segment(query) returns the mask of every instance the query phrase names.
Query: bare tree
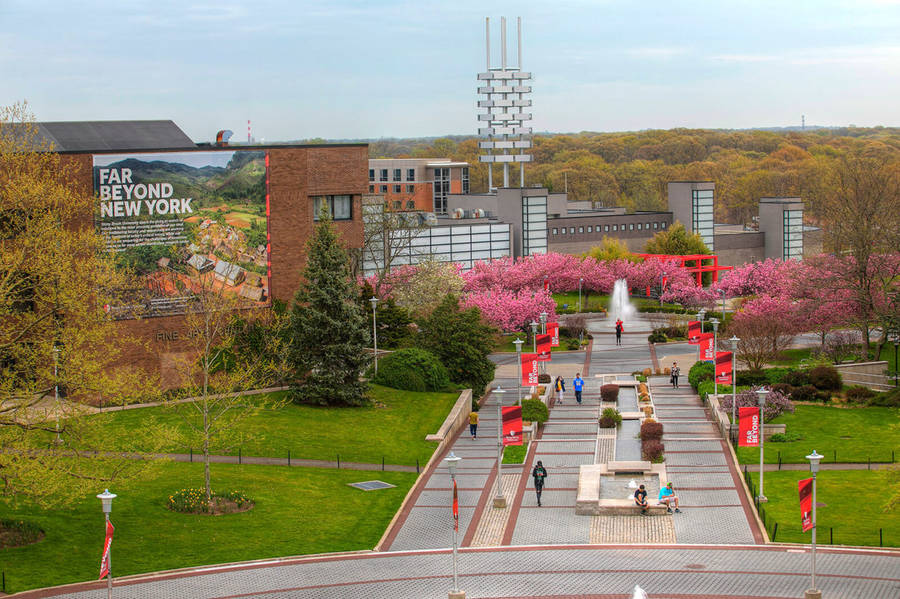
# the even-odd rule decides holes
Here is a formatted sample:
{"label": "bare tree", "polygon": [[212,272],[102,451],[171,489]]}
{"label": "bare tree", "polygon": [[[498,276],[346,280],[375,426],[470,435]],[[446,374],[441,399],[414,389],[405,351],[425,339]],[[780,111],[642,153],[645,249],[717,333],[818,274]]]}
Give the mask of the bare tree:
{"label": "bare tree", "polygon": [[426,212],[392,210],[380,196],[368,196],[363,203],[364,241],[362,252],[362,270],[374,271],[376,278],[374,289],[377,296],[385,276],[397,265],[414,263],[424,256],[423,252],[417,249],[414,241],[418,235],[428,227]]}

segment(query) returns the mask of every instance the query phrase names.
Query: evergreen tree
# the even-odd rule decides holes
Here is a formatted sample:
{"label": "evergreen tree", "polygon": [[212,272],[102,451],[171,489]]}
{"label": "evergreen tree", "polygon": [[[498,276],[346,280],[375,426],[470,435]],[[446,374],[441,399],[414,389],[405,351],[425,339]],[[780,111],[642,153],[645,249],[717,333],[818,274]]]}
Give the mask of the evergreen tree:
{"label": "evergreen tree", "polygon": [[437,355],[448,371],[452,382],[472,387],[474,397],[480,396],[486,386],[493,379],[495,366],[488,358],[493,346],[495,330],[482,322],[480,311],[476,307],[461,309],[457,298],[452,294],[446,296],[439,306],[425,319],[420,323],[420,332],[417,336],[417,345]]}
{"label": "evergreen tree", "polygon": [[289,358],[297,383],[292,387],[291,395],[294,402],[351,406],[366,405],[371,401],[367,395],[368,385],[359,378],[370,361],[370,356],[365,350],[370,341],[366,318],[359,306],[356,285],[351,280],[348,254],[340,243],[329,216],[323,211],[313,237],[309,240],[307,264],[302,272],[302,281],[292,308],[290,326],[292,340]]}

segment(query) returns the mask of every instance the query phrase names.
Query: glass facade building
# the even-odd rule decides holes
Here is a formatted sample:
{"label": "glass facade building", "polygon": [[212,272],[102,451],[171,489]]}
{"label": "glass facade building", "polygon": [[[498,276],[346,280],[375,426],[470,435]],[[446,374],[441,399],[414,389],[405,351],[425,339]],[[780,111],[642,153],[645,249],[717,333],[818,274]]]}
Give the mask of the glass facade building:
{"label": "glass facade building", "polygon": [[714,251],[714,190],[695,190],[690,191],[692,195],[691,200],[692,231],[700,236],[710,251]]}
{"label": "glass facade building", "polygon": [[783,213],[783,260],[796,259],[802,259],[803,255],[803,210],[785,210]]}
{"label": "glass facade building", "polygon": [[547,196],[524,196],[522,200],[522,256],[548,253]]}

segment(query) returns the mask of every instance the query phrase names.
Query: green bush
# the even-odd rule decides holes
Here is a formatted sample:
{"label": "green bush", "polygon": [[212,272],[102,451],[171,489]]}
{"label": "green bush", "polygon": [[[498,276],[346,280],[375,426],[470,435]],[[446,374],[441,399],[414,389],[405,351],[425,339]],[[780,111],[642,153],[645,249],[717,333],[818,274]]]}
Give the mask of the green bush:
{"label": "green bush", "polygon": [[772,385],[782,383],[784,378],[788,373],[793,371],[793,369],[784,367],[776,367],[772,368],[764,369],[765,374],[766,372],[767,384]]}
{"label": "green bush", "polygon": [[840,374],[834,367],[828,366],[818,366],[811,369],[808,373],[810,384],[822,391],[839,391],[842,387],[842,378]]}
{"label": "green bush", "polygon": [[653,343],[664,343],[668,340],[665,334],[656,330],[654,330],[648,337],[648,342]]}
{"label": "green bush", "polygon": [[[391,369],[390,374],[383,377],[379,376],[376,380],[377,384],[402,390],[417,392],[424,392],[428,389],[421,376],[411,368],[399,366]],[[380,368],[379,375],[383,372]]]}
{"label": "green bush", "polygon": [[737,373],[737,384],[740,386],[762,386],[768,383],[766,372],[760,369],[758,370],[739,370]]}
{"label": "green bush", "polygon": [[793,401],[813,402],[818,400],[817,393],[817,389],[813,386],[808,384],[797,387],[793,387],[790,398]]}
{"label": "green bush", "polygon": [[642,374],[634,374],[635,378],[638,382],[642,383],[646,383],[647,381],[647,377]]}
{"label": "green bush", "polygon": [[576,350],[580,349],[581,346],[579,340],[570,338],[571,339],[566,340],[566,346],[568,350]]}
{"label": "green bush", "polygon": [[870,401],[869,405],[885,407],[895,407],[900,408],[900,390],[896,389],[892,391],[884,393],[877,393]]}
{"label": "green bush", "polygon": [[420,385],[405,374],[400,373],[407,369],[421,381],[423,387],[422,391],[439,391],[449,386],[450,382],[448,371],[434,354],[426,350],[416,348],[400,349],[379,360],[379,370],[373,382],[381,385],[413,391],[419,390],[418,388],[402,387],[396,385],[394,380],[395,376],[401,376],[413,386],[417,387]]}
{"label": "green bush", "polygon": [[768,440],[769,441],[778,443],[779,442],[791,442],[801,440],[803,439],[803,436],[799,434],[789,431],[784,432],[786,433],[776,433],[772,435]]}
{"label": "green bush", "polygon": [[603,410],[599,419],[599,424],[600,428],[614,428],[621,424],[622,418],[618,410],[610,407]]}
{"label": "green bush", "polygon": [[601,401],[610,402],[616,402],[619,394],[619,386],[614,384],[603,384],[600,389],[601,397]]}
{"label": "green bush", "polygon": [[799,370],[791,370],[783,376],[781,382],[792,386],[793,387],[798,387],[810,384],[809,377],[807,371]]}
{"label": "green bush", "polygon": [[643,459],[652,463],[659,463],[663,462],[664,456],[664,444],[659,440],[650,440],[646,441],[642,441],[642,455]]}
{"label": "green bush", "polygon": [[713,380],[714,376],[714,365],[709,362],[698,361],[690,368],[688,376],[688,382],[696,392],[700,383],[705,380]]}
{"label": "green bush", "polygon": [[526,399],[522,401],[522,416],[523,420],[527,421],[543,423],[547,421],[549,417],[549,411],[547,406],[539,399]]}
{"label": "green bush", "polygon": [[845,392],[846,397],[849,402],[859,404],[866,404],[876,396],[876,392],[867,387],[854,385],[847,388]]}

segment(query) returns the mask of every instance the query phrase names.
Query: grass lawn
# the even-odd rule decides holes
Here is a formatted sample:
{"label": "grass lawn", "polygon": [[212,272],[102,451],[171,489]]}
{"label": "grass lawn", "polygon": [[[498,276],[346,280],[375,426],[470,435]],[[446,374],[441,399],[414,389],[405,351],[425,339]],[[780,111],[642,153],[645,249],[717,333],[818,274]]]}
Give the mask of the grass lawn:
{"label": "grass lawn", "polygon": [[[845,408],[811,405],[797,405],[794,414],[785,413],[772,421],[786,424],[786,434],[799,434],[803,439],[789,442],[766,442],[764,449],[766,463],[777,463],[780,450],[782,463],[807,463],[805,457],[814,449],[824,456],[823,462],[866,462],[869,457],[874,462],[891,462],[891,451],[895,450],[895,458],[900,460],[900,429],[896,428],[900,420],[900,409],[879,407]],[[759,450],[755,448],[738,447],[737,454],[741,463],[759,463]]]}
{"label": "grass lawn", "polygon": [[[112,562],[114,576],[210,564],[281,556],[373,548],[417,476],[413,473],[369,472],[264,466],[212,465],[213,488],[243,491],[257,503],[249,512],[214,517],[175,513],[164,508],[168,495],[184,486],[202,487],[203,475],[201,464],[167,463],[152,478],[110,489],[120,496],[114,500],[111,519],[116,527]],[[25,519],[40,526],[47,535],[42,541],[28,547],[0,550],[0,561],[6,576],[7,592],[13,593],[31,588],[97,579],[104,532],[100,502],[92,496],[70,510],[47,511],[21,506],[16,509],[0,508],[1,516]],[[392,489],[367,492],[348,487],[347,483],[376,479],[398,485]]]}
{"label": "grass lawn", "polygon": [[782,351],[776,359],[772,361],[772,365],[783,366],[792,366],[796,367],[800,365],[801,361],[808,359],[810,357],[812,349],[810,348],[799,348],[797,349],[790,349]]}
{"label": "grass lawn", "polygon": [[[288,404],[278,409],[264,410],[242,421],[240,425],[247,437],[240,447],[243,455],[286,458],[289,449],[293,458],[335,460],[338,453],[342,461],[380,463],[383,457],[387,464],[415,465],[417,458],[423,467],[437,446],[436,442],[425,442],[425,436],[438,430],[457,398],[458,393],[421,393],[404,391],[373,385],[372,394],[379,407],[353,408],[333,408]],[[185,431],[186,425],[179,414],[163,406],[106,413],[95,417],[112,419],[117,426],[138,427],[150,417]],[[239,447],[223,448],[214,448],[215,453],[237,455]],[[187,453],[189,447],[181,445],[168,448],[170,452]]]}
{"label": "grass lawn", "polygon": [[524,444],[522,445],[511,445],[504,447],[502,463],[505,464],[520,464],[524,463],[528,448],[528,444]]}
{"label": "grass lawn", "polygon": [[[885,471],[840,471],[820,470],[817,476],[817,543],[829,544],[829,528],[833,529],[834,544],[879,546],[879,528],[882,528],[884,546],[900,547],[900,509],[884,513],[882,504],[886,501],[885,490],[889,484],[889,473]],[[778,525],[775,541],[780,542],[811,543],[811,531],[803,533],[801,528],[797,481],[812,476],[807,472],[783,471],[765,474],[764,489],[769,502],[765,506],[767,528],[771,537],[775,521]]]}
{"label": "grass lawn", "polygon": [[[582,291],[582,312],[591,312],[606,311],[609,303],[609,295],[588,294]],[[557,304],[557,310],[563,310],[563,304],[568,304],[568,308],[574,311],[578,309],[578,291],[560,293],[551,293]]]}

